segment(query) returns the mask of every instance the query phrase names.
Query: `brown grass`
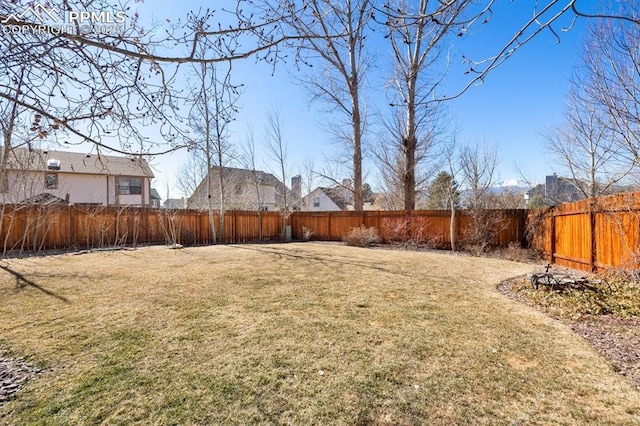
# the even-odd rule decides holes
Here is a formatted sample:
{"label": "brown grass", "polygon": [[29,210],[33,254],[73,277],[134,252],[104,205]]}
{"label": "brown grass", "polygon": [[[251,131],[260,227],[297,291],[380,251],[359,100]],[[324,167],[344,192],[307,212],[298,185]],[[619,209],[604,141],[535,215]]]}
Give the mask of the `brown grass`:
{"label": "brown grass", "polygon": [[494,286],[503,279],[529,271],[529,266],[512,262],[437,254],[372,250],[325,244],[223,246],[177,250],[154,248],[132,251],[5,261],[0,272],[0,343],[47,369],[14,400],[0,408],[0,421],[7,424],[210,424],[222,423],[355,424],[630,424],[640,422],[640,393],[629,383],[614,373],[608,363],[567,327],[498,293]]}

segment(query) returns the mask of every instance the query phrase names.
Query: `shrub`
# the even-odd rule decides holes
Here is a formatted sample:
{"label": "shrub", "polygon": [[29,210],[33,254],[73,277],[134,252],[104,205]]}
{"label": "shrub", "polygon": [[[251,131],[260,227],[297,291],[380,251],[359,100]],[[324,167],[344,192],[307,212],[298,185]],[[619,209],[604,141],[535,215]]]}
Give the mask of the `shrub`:
{"label": "shrub", "polygon": [[303,226],[302,228],[301,235],[303,241],[309,241],[314,234],[314,232],[309,228]]}
{"label": "shrub", "polygon": [[343,237],[343,241],[350,246],[363,247],[367,247],[379,243],[381,240],[376,229],[377,228],[370,227],[368,228],[364,226],[353,228],[351,230],[347,235]]}
{"label": "shrub", "polygon": [[441,235],[430,235],[428,228],[429,222],[427,218],[418,216],[416,217],[408,217],[386,218],[382,220],[383,233],[385,241],[399,245],[406,249],[416,249],[420,247],[433,248],[443,248]]}

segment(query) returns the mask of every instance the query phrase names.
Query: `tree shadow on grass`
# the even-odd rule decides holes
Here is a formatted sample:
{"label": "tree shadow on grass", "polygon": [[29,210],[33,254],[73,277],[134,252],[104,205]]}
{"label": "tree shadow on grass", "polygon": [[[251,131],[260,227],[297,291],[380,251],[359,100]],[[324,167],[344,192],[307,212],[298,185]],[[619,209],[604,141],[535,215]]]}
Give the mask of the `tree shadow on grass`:
{"label": "tree shadow on grass", "polygon": [[68,299],[53,292],[44,288],[35,282],[30,280],[20,273],[11,269],[8,266],[0,265],[0,269],[4,270],[15,277],[16,281],[16,287],[21,288],[28,286],[36,289],[48,295],[65,303],[71,303]]}
{"label": "tree shadow on grass", "polygon": [[271,249],[255,247],[251,247],[244,245],[231,245],[230,247],[267,253],[276,255],[282,258],[287,257],[302,260],[313,261],[321,263],[328,266],[332,264],[339,264],[348,265],[371,269],[391,274],[398,275],[405,277],[410,277],[411,275],[382,267],[365,263],[326,258],[316,255],[300,254],[299,252],[289,249],[282,248],[282,249]]}

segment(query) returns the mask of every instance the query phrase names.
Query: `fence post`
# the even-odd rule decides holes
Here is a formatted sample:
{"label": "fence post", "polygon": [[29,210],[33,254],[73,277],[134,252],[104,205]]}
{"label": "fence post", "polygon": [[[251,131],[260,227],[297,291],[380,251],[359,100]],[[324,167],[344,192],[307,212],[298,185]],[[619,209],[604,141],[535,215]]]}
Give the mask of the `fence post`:
{"label": "fence post", "polygon": [[146,206],[143,208],[141,224],[141,240],[143,240],[139,243],[147,245],[149,243],[148,220],[148,211]]}
{"label": "fence post", "polygon": [[236,243],[238,242],[237,228],[238,226],[237,220],[238,214],[237,216],[237,211],[233,211],[233,241],[231,242]]}
{"label": "fence post", "polygon": [[590,236],[590,243],[591,247],[590,254],[590,266],[591,272],[595,273],[597,269],[596,265],[597,255],[597,249],[596,226],[596,205],[597,199],[590,199],[589,202]]}
{"label": "fence post", "polygon": [[551,206],[550,213],[551,218],[550,235],[550,244],[549,263],[554,264],[555,262],[555,247],[556,238],[555,213],[555,208]]}
{"label": "fence post", "polygon": [[75,215],[75,209],[76,208],[69,204],[68,208],[69,230],[69,240],[68,247],[70,248],[75,246],[76,244],[76,232],[75,228],[76,224]]}

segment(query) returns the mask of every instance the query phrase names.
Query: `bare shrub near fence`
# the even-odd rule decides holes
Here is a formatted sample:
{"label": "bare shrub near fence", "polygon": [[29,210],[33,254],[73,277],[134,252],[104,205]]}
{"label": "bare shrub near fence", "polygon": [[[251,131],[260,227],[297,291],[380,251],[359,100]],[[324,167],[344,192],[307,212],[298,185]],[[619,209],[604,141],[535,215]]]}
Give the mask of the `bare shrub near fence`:
{"label": "bare shrub near fence", "polygon": [[[117,218],[121,212],[116,213],[116,220],[114,221],[109,214],[107,215],[104,207],[99,205],[80,206],[79,211],[86,215],[85,224],[87,230],[85,243],[87,248],[104,248],[117,245],[117,232],[116,228]],[[114,239],[110,239],[113,233]]]}
{"label": "bare shrub near fence", "polygon": [[26,211],[25,228],[22,234],[19,247],[17,253],[18,256],[22,256],[26,250],[35,253],[40,253],[43,248],[52,223],[51,218],[51,210],[45,206],[25,206]]}
{"label": "bare shrub near fence", "polygon": [[487,252],[495,244],[495,240],[494,236],[507,228],[507,224],[503,210],[479,208],[474,210],[468,210],[472,220],[471,226],[463,236],[461,240],[463,248],[475,256],[479,256]]}
{"label": "bare shrub near fence", "polygon": [[182,232],[181,227],[181,222],[179,219],[179,211],[171,209],[164,209],[162,212],[162,216],[159,221],[159,224],[166,244],[171,246],[179,244]]}
{"label": "bare shrub near fence", "polygon": [[432,248],[438,248],[442,247],[442,238],[439,236],[431,236],[428,230],[428,219],[424,217],[403,217],[401,218],[384,218],[382,221],[383,234],[388,242],[394,243],[400,245],[405,248],[412,249],[421,247]]}
{"label": "bare shrub near fence", "polygon": [[301,232],[302,240],[305,241],[309,241],[314,234],[313,230],[304,226],[303,225]]}
{"label": "bare shrub near fence", "polygon": [[546,221],[548,216],[552,211],[548,208],[543,208],[541,209],[529,210],[527,216],[526,222],[525,237],[530,247],[534,247],[542,250],[547,229]]}
{"label": "bare shrub near fence", "polygon": [[348,246],[364,247],[368,247],[381,242],[381,239],[376,228],[372,227],[367,227],[363,226],[352,228],[350,232],[345,236],[344,235],[343,240]]}

